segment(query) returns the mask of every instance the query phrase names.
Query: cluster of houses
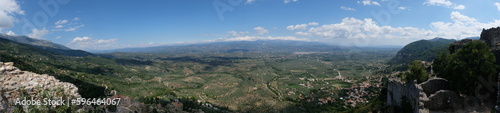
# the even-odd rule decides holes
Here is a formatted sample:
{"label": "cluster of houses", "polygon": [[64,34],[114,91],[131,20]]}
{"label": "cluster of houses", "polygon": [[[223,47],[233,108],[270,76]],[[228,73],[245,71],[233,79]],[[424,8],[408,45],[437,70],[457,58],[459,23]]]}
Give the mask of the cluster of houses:
{"label": "cluster of houses", "polygon": [[[349,107],[354,107],[364,103],[368,103],[370,99],[377,96],[377,94],[366,89],[370,88],[380,88],[382,81],[382,75],[373,75],[368,77],[367,75],[366,80],[362,81],[358,80],[350,80],[343,78],[335,78],[353,84],[351,87],[328,87],[330,88],[324,87],[320,88],[320,89],[305,95],[298,94],[298,98],[307,102],[316,103],[320,105],[331,103],[335,103],[341,101],[343,101],[346,108]],[[300,83],[299,86],[311,88],[311,82],[318,82],[323,79],[314,79],[300,78],[300,79],[308,82],[304,83]],[[296,93],[292,91],[288,91],[288,95],[296,95]],[[329,77],[325,79],[330,79]]]}

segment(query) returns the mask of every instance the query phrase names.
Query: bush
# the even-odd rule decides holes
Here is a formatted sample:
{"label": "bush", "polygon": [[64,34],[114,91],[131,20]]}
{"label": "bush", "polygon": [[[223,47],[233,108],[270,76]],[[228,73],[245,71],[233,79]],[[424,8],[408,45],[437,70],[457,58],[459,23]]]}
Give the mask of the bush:
{"label": "bush", "polygon": [[422,61],[418,60],[414,60],[409,66],[409,72],[404,73],[403,76],[403,80],[410,81],[417,80],[417,83],[420,83],[428,80],[429,77],[426,70],[425,71],[425,67],[422,65],[421,64]]}
{"label": "bush", "polygon": [[451,54],[440,53],[434,61],[433,68],[437,76],[442,77],[446,79],[450,82],[451,87],[458,91],[462,93],[468,94],[472,94],[479,77],[484,77],[482,78],[487,79],[495,76],[497,66],[494,64],[496,59],[494,55],[490,50],[490,49],[485,43],[477,41],[473,41],[468,43],[456,52]]}

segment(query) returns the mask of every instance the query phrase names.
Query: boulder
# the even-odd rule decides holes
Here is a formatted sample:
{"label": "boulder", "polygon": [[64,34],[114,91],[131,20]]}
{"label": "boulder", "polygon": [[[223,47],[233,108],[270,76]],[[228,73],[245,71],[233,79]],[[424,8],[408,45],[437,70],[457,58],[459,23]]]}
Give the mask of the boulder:
{"label": "boulder", "polygon": [[[15,67],[13,63],[4,63],[0,62],[0,113],[7,112],[14,112],[13,106],[16,99],[25,97],[29,98],[33,97],[34,100],[42,100],[47,98],[56,99],[62,98],[65,99],[73,99],[82,97],[78,93],[78,88],[73,84],[65,82],[61,82],[53,77],[45,74],[42,75],[26,71],[22,71],[16,67]],[[55,94],[53,95],[43,95],[45,94]],[[56,108],[56,105],[51,106]],[[48,93],[41,93],[46,92]],[[27,107],[28,106],[22,106]]]}
{"label": "boulder", "polygon": [[448,90],[440,90],[430,96],[428,101],[424,101],[425,108],[427,108],[431,110],[436,110],[455,109],[459,109],[463,108],[462,104],[464,99],[456,93],[454,91]]}
{"label": "boulder", "polygon": [[434,78],[420,84],[418,84],[422,87],[423,93],[424,91],[426,95],[430,95],[435,93],[440,90],[449,90],[449,85],[447,80],[442,78]]}

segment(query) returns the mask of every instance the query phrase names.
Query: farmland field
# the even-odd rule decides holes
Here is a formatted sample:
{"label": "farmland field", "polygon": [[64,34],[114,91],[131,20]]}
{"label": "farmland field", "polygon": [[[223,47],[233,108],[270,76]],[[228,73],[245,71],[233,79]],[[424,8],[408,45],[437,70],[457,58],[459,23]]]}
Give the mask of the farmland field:
{"label": "farmland field", "polygon": [[[118,76],[124,80],[112,79],[116,82],[102,81],[103,85],[109,83],[109,86],[124,95],[129,95],[133,97],[159,97],[166,100],[173,97],[180,97],[193,98],[200,102],[207,102],[219,106],[226,107],[230,110],[236,111],[261,110],[279,110],[288,106],[299,105],[304,102],[314,102],[326,100],[337,101],[341,98],[349,98],[340,90],[347,89],[377,87],[381,82],[381,73],[387,67],[384,63],[395,54],[396,50],[386,49],[364,49],[366,50],[348,51],[304,52],[243,52],[221,53],[173,54],[165,54],[155,53],[147,54],[125,53],[114,53],[106,54],[117,58],[130,59],[141,61],[151,61],[151,65],[125,65],[126,69],[137,73]],[[354,107],[355,104],[344,102],[334,102],[347,107]],[[316,96],[312,91],[329,93],[326,95]],[[365,103],[361,101],[357,104]],[[129,86],[125,88],[120,86]]]}

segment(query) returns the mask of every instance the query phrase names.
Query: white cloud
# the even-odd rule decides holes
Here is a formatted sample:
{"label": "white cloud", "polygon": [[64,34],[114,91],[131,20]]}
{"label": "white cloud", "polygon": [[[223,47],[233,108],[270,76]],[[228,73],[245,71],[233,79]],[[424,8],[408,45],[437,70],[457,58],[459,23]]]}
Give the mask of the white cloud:
{"label": "white cloud", "polygon": [[16,34],[12,31],[8,31],[6,34],[8,35],[15,36]]}
{"label": "white cloud", "polygon": [[[78,19],[80,18],[76,17],[71,20],[73,21],[69,21],[65,19],[61,20],[59,20],[53,24],[57,25],[54,27],[57,29],[52,29],[52,31],[74,31],[78,29],[79,28],[84,27],[84,25],[76,21],[80,20]],[[67,26],[69,27],[66,27]]]}
{"label": "white cloud", "polygon": [[450,13],[450,19],[453,22],[432,22],[430,25],[432,29],[422,29],[411,27],[402,27],[380,26],[374,21],[368,18],[362,20],[354,18],[344,18],[340,23],[324,25],[317,27],[310,28],[308,31],[294,33],[299,36],[303,36],[311,38],[317,38],[324,42],[331,41],[332,43],[347,44],[354,43],[352,44],[367,45],[390,45],[407,44],[404,42],[409,42],[422,39],[429,39],[437,37],[441,37],[451,39],[461,39],[469,37],[479,36],[482,29],[486,29],[500,26],[500,20],[494,20],[490,22],[480,22],[476,19],[462,14],[459,12],[455,11]]}
{"label": "white cloud", "polygon": [[443,6],[447,8],[457,9],[458,10],[462,10],[466,8],[465,5],[460,4],[456,4],[451,2],[448,0],[427,0],[422,4],[426,5],[439,6]]}
{"label": "white cloud", "polygon": [[292,2],[297,2],[299,0],[284,0],[285,5],[286,4]]}
{"label": "white cloud", "polygon": [[32,29],[32,33],[28,34],[28,37],[39,39],[44,38],[42,37],[49,33],[49,31],[45,28],[41,29]]}
{"label": "white cloud", "polygon": [[65,24],[69,21],[67,20],[58,20],[56,23],[55,21],[55,25],[58,25]]}
{"label": "white cloud", "polygon": [[430,31],[409,27],[396,27],[396,28],[389,26],[378,26],[374,20],[367,18],[368,19],[361,20],[354,18],[344,18],[341,23],[325,25],[319,27],[311,28],[306,32],[297,32],[296,35],[301,35],[314,37],[333,38],[431,38],[427,35]]}
{"label": "white cloud", "polygon": [[427,0],[427,1],[423,3],[429,5],[442,6],[451,6],[453,3],[448,0]]}
{"label": "white cloud", "polygon": [[13,27],[14,25],[14,18],[5,12],[4,11],[0,11],[0,30],[7,28]]}
{"label": "white cloud", "polygon": [[488,29],[486,28],[496,27],[500,26],[500,20],[494,20],[493,22],[483,23],[479,22],[474,18],[469,17],[458,12],[455,11],[450,14],[450,19],[454,22],[435,22],[431,23],[431,26],[435,32],[434,34],[439,37],[442,37],[455,39],[459,39],[467,37],[479,36],[483,28]]}
{"label": "white cloud", "polygon": [[303,38],[299,38],[291,36],[279,37],[274,37],[270,36],[266,37],[252,36],[245,36],[241,37],[238,37],[226,39],[220,39],[215,41],[248,41],[265,40],[288,40],[305,41],[310,41],[309,39]]}
{"label": "white cloud", "polygon": [[500,12],[500,3],[498,2],[494,3],[494,4]]}
{"label": "white cloud", "polygon": [[55,26],[55,28],[61,28],[65,26],[62,25],[59,25]]}
{"label": "white cloud", "polygon": [[84,25],[80,25],[78,26],[74,26],[63,30],[66,31],[74,31],[78,29],[79,28],[84,27]]}
{"label": "white cloud", "polygon": [[454,11],[450,14],[450,17],[454,22],[459,23],[471,23],[476,22],[476,19],[463,15],[460,12]]}
{"label": "white cloud", "polygon": [[315,22],[311,22],[307,24],[300,24],[294,25],[290,25],[286,27],[288,30],[303,30],[307,29],[308,26],[318,25],[320,23]]}
{"label": "white cloud", "polygon": [[87,37],[77,37],[73,39],[70,43],[84,42],[85,42],[92,39],[93,38]]}
{"label": "white cloud", "polygon": [[341,6],[340,8],[344,10],[351,11],[358,11],[356,9],[349,7]]}
{"label": "white cloud", "polygon": [[357,3],[365,5],[375,5],[380,6],[380,4],[376,1],[368,0],[364,0],[362,1],[357,1]]}
{"label": "white cloud", "polygon": [[245,34],[250,33],[247,31],[243,32],[231,31],[226,32],[230,34],[226,36],[231,37],[238,37]]}
{"label": "white cloud", "polygon": [[14,15],[17,14],[24,15],[24,12],[20,7],[15,0],[0,0],[0,30],[13,27],[14,25],[15,20]]}
{"label": "white cloud", "polygon": [[100,44],[107,43],[113,43],[117,41],[117,39],[110,39],[106,40],[100,39],[101,40],[97,40],[96,43]]}
{"label": "white cloud", "polygon": [[319,25],[319,23],[315,22],[312,22],[308,23],[308,25]]}
{"label": "white cloud", "polygon": [[81,49],[96,50],[105,48],[106,49],[111,49],[108,47],[116,47],[116,45],[114,45],[117,41],[117,39],[106,39],[108,40],[100,39],[94,39],[90,37],[75,37],[72,41],[67,44],[67,46],[77,49]]}
{"label": "white cloud", "polygon": [[290,25],[286,27],[288,30],[305,30],[306,29],[308,25],[306,24],[300,24],[296,25]]}
{"label": "white cloud", "polygon": [[254,0],[246,0],[245,4],[251,4],[256,1]]}
{"label": "white cloud", "polygon": [[270,33],[269,32],[269,31],[263,27],[255,27],[254,30],[259,34],[257,35],[262,35]]}
{"label": "white cloud", "polygon": [[408,8],[409,7],[404,7],[400,6],[402,7],[398,7],[398,9],[403,10],[407,10]]}
{"label": "white cloud", "polygon": [[458,5],[453,8],[454,9],[458,9],[462,10],[466,8],[465,7],[464,5]]}
{"label": "white cloud", "polygon": [[8,13],[15,13],[19,14],[24,15],[24,11],[22,10],[21,9],[21,8],[17,3],[15,0],[0,0],[0,10]]}

